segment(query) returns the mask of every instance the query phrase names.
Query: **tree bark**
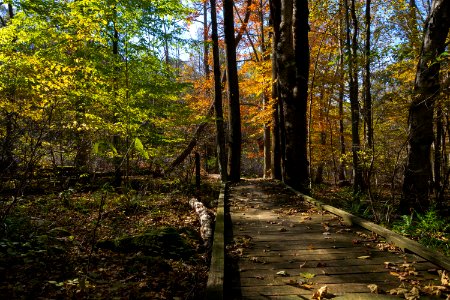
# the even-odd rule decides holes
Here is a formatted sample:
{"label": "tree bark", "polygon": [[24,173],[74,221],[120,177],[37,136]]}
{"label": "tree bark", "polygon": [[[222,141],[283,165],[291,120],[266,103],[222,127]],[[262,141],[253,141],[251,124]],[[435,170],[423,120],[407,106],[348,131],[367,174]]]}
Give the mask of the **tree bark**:
{"label": "tree bark", "polygon": [[223,6],[225,43],[227,62],[227,79],[229,108],[229,124],[230,128],[229,133],[228,160],[229,180],[235,182],[240,180],[241,156],[241,125],[240,114],[239,91],[236,58],[236,54],[234,30],[233,0],[224,0]]}
{"label": "tree bark", "polygon": [[[264,148],[264,156],[263,177],[265,178],[269,178],[271,173],[271,129],[269,124],[266,121],[263,126],[264,126],[263,130]],[[263,4],[262,0],[260,0],[259,6],[259,17],[261,36],[260,46],[261,54],[262,61],[264,62],[268,60],[266,53],[264,27],[263,8]],[[262,97],[263,110],[266,110],[269,102],[268,100],[268,96],[265,90],[265,86],[263,86]]]}
{"label": "tree bark", "polygon": [[438,58],[444,51],[446,46],[446,39],[449,33],[450,21],[450,1],[446,0],[435,0],[432,4],[431,10],[426,22],[420,58],[417,66],[413,100],[409,108],[409,117],[408,121],[409,129],[409,143],[408,148],[409,152],[405,171],[403,187],[403,193],[400,205],[401,212],[408,212],[409,208],[419,211],[425,211],[430,205],[429,195],[431,180],[431,163],[430,159],[431,145],[433,141],[433,124],[434,102],[440,91],[440,83],[439,79],[440,65]]}
{"label": "tree bark", "polygon": [[[358,80],[357,57],[358,42],[357,38],[358,34],[358,21],[356,15],[355,0],[351,0],[351,7],[349,7],[348,2],[350,0],[344,0],[345,8],[346,30],[346,47],[349,64],[348,68],[349,76],[349,94],[351,110],[352,130],[352,151],[353,173],[353,192],[355,196],[364,190],[363,185],[362,167],[360,163],[359,154],[361,147],[359,132],[360,108],[358,97]],[[351,15],[352,24],[350,24],[350,15]],[[351,33],[351,29],[353,29],[352,35]]]}
{"label": "tree bark", "polygon": [[[279,42],[277,46],[277,63],[280,100],[284,122],[282,128],[284,132],[285,146],[282,166],[283,170],[283,179],[287,184],[300,191],[305,193],[309,193],[309,179],[307,155],[307,125],[306,118],[307,96],[307,90],[309,71],[309,56],[308,33],[309,29],[308,20],[308,10],[307,1],[301,0],[281,0],[281,13],[280,36]],[[282,146],[283,144],[283,134],[282,137]]]}
{"label": "tree bark", "polygon": [[203,6],[204,14],[203,27],[204,49],[204,70],[206,78],[209,78],[210,73],[209,62],[209,53],[208,34],[208,24],[207,5],[207,1],[204,1]]}
{"label": "tree bark", "polygon": [[366,27],[365,52],[365,66],[364,89],[365,94],[364,99],[364,114],[366,133],[366,143],[368,149],[372,149],[373,145],[373,132],[372,109],[371,86],[371,70],[370,66],[371,60],[371,6],[371,0],[366,0],[366,9],[365,13]]}
{"label": "tree bark", "polygon": [[281,159],[281,151],[280,144],[281,146],[280,131],[279,106],[280,97],[279,96],[278,79],[277,56],[276,49],[279,41],[281,17],[281,4],[280,0],[270,0],[270,23],[272,26],[272,65],[272,90],[273,108],[271,134],[272,138],[271,143],[271,178],[282,180]]}
{"label": "tree bark", "polygon": [[225,148],[225,137],[223,116],[222,97],[222,92],[221,77],[219,56],[218,35],[217,25],[216,6],[216,0],[210,0],[211,12],[212,33],[213,51],[213,61],[214,83],[214,107],[215,113],[216,135],[216,148],[220,173],[222,182],[225,182],[227,179],[227,168]]}
{"label": "tree bark", "polygon": [[[343,107],[344,101],[344,95],[345,89],[344,80],[341,80],[339,84],[338,104],[339,114],[339,139],[340,147],[341,161],[339,165],[339,169],[338,174],[339,182],[342,183],[346,181],[346,163],[345,159],[346,151],[345,143],[344,126],[344,111]],[[344,41],[345,35],[343,23],[342,18],[340,18],[339,25],[340,25],[339,36],[339,52],[340,50],[339,67],[340,77],[344,78],[345,74],[344,73]],[[339,3],[342,5],[342,2]]]}

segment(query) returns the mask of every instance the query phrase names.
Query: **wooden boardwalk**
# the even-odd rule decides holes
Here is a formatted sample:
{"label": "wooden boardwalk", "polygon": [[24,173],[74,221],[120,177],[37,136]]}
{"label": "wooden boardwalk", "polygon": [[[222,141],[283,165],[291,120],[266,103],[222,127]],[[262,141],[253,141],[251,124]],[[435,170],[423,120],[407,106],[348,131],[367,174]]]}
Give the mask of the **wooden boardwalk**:
{"label": "wooden boardwalk", "polygon": [[381,295],[371,294],[370,288],[387,291],[401,287],[411,292],[413,286],[440,285],[439,276],[430,270],[439,269],[434,265],[415,255],[402,253],[364,229],[344,226],[338,217],[328,213],[323,213],[303,201],[280,183],[267,180],[247,180],[230,187],[229,195],[229,210],[232,228],[231,236],[228,236],[226,281],[225,288],[225,299],[310,299],[321,288],[327,285],[327,298],[335,297],[345,299],[381,299],[394,297],[387,294]]}

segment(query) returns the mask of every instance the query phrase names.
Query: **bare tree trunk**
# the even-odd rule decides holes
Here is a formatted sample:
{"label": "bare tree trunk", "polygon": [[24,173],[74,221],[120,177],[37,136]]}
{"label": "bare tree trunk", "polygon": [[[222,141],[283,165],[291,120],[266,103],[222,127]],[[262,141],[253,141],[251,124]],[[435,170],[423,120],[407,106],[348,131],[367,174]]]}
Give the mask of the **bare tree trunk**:
{"label": "bare tree trunk", "polygon": [[278,79],[277,56],[276,49],[279,41],[281,17],[281,4],[280,0],[270,0],[270,21],[273,29],[272,44],[272,98],[274,101],[273,108],[272,106],[273,111],[271,131],[272,135],[271,147],[272,152],[271,161],[272,164],[271,169],[271,178],[282,180],[281,159],[281,146],[280,129],[279,106],[280,97],[279,96]]}
{"label": "bare tree trunk", "polygon": [[411,209],[422,211],[426,210],[430,204],[429,197],[431,177],[431,171],[430,150],[433,139],[433,124],[434,102],[440,91],[439,72],[440,74],[440,64],[437,58],[444,52],[450,25],[450,1],[446,0],[435,0],[432,4],[431,10],[425,25],[425,29],[419,62],[417,67],[413,100],[409,108],[409,117],[408,121],[409,129],[409,149],[407,165],[405,171],[403,187],[403,193],[400,205],[400,208],[404,213]]}
{"label": "bare tree trunk", "polygon": [[309,56],[308,33],[309,29],[308,20],[308,10],[307,1],[301,0],[281,0],[281,14],[280,39],[277,48],[277,57],[278,79],[280,91],[280,102],[282,105],[285,145],[283,161],[283,180],[294,188],[309,194],[309,177],[307,156],[307,122],[306,118],[307,98],[307,92],[309,72]]}
{"label": "bare tree trunk", "polygon": [[[338,177],[340,182],[342,183],[346,180],[346,176],[345,172],[346,164],[345,158],[346,152],[345,142],[344,127],[344,111],[343,107],[344,99],[344,92],[345,90],[344,81],[345,80],[341,80],[339,84],[338,106],[339,112],[339,137],[340,147],[341,161],[339,167],[339,171]],[[339,67],[340,77],[343,79],[344,77],[344,35],[340,35],[339,38],[339,52],[340,50]],[[344,27],[341,17],[339,22],[340,26],[340,33],[343,33]]]}
{"label": "bare tree trunk", "polygon": [[[271,129],[267,121],[264,125],[263,131],[264,145],[264,159],[263,174],[264,178],[269,178],[271,173]],[[262,62],[267,61],[268,58],[266,54],[264,27],[263,8],[263,4],[262,0],[260,0],[259,6],[259,17],[261,36],[260,46]],[[267,110],[268,101],[268,97],[265,90],[265,86],[263,86],[262,98],[263,110]]]}
{"label": "bare tree trunk", "polygon": [[372,109],[371,84],[371,70],[370,66],[371,60],[371,15],[370,17],[371,9],[371,0],[366,0],[366,9],[365,13],[366,27],[365,55],[365,66],[364,89],[365,94],[364,101],[364,114],[366,133],[366,138],[367,148],[372,149],[373,145],[373,132]]}
{"label": "bare tree trunk", "polygon": [[211,12],[212,33],[213,51],[213,57],[214,87],[214,104],[215,112],[216,134],[216,142],[217,154],[219,166],[219,170],[221,177],[222,182],[225,182],[227,179],[227,168],[225,148],[225,141],[224,122],[223,118],[222,95],[222,88],[221,81],[218,40],[216,8],[216,0],[210,0]]}
{"label": "bare tree trunk", "polygon": [[237,69],[234,30],[233,0],[224,0],[223,6],[224,24],[224,29],[227,63],[227,78],[229,107],[229,127],[230,125],[229,136],[228,165],[229,175],[228,179],[233,182],[240,181],[241,155],[241,125],[240,114],[239,91]]}
{"label": "bare tree trunk", "polygon": [[[117,12],[115,6],[114,9],[113,39],[112,41],[114,66],[113,91],[114,97],[116,101],[119,87],[118,84],[119,68],[117,64],[119,63],[119,34],[116,25]],[[114,160],[114,177],[113,186],[117,187],[121,186],[122,182],[122,159],[116,155],[113,160]],[[113,145],[119,153],[120,141],[120,137],[118,134],[114,134],[113,139]]]}
{"label": "bare tree trunk", "polygon": [[208,26],[207,1],[204,1],[203,6],[204,14],[203,27],[204,49],[204,64],[205,74],[206,78],[209,78],[210,73],[209,64],[209,53],[208,34]]}
{"label": "bare tree trunk", "polygon": [[434,143],[434,185],[433,185],[435,192],[435,199],[437,200],[441,192],[442,186],[442,171],[441,173],[442,167],[442,152],[443,124],[443,118],[442,116],[443,112],[441,103],[438,103],[436,113],[436,135]]}
{"label": "bare tree trunk", "polygon": [[[351,7],[349,7],[347,0],[344,0],[345,5],[346,33],[346,47],[349,64],[348,71],[349,69],[349,94],[351,110],[352,128],[352,151],[353,173],[353,191],[355,196],[364,190],[363,185],[362,167],[360,163],[359,152],[361,148],[360,143],[359,129],[360,113],[360,109],[358,97],[358,79],[357,56],[358,42],[357,38],[358,34],[358,23],[356,15],[355,0],[351,0]],[[352,24],[350,24],[350,15],[351,15]],[[352,27],[353,29],[352,35],[350,32]]]}

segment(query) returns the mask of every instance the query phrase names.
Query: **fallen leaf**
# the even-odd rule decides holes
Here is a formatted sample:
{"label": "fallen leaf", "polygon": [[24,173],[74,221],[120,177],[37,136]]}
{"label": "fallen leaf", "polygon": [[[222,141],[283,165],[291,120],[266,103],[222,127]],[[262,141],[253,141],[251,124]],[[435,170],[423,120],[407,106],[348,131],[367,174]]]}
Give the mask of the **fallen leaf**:
{"label": "fallen leaf", "polygon": [[285,276],[283,277],[289,276],[287,272],[283,270],[278,272],[277,271],[276,275]]}
{"label": "fallen leaf", "polygon": [[356,258],[360,259],[368,259],[372,257],[369,256],[360,256]]}
{"label": "fallen leaf", "polygon": [[389,294],[394,295],[402,295],[408,292],[408,290],[402,287],[397,287],[399,288],[391,289],[389,292]]}
{"label": "fallen leaf", "polygon": [[300,266],[298,267],[303,268],[306,264],[306,260],[304,263],[300,264]]}
{"label": "fallen leaf", "polygon": [[320,300],[326,297],[328,292],[328,290],[327,286],[323,286],[320,288],[313,294],[312,299],[315,299]]}
{"label": "fallen leaf", "polygon": [[404,294],[405,298],[405,299],[410,300],[415,300],[420,298],[420,290],[415,287],[413,287],[410,291]]}
{"label": "fallen leaf", "polygon": [[303,272],[299,274],[300,276],[307,279],[311,279],[315,277],[315,274],[310,273],[306,272]]}
{"label": "fallen leaf", "polygon": [[450,286],[450,277],[448,273],[446,273],[448,272],[444,270],[440,272],[441,278],[441,284],[445,286]]}
{"label": "fallen leaf", "polygon": [[370,284],[366,287],[368,287],[371,293],[373,293],[378,294],[378,286],[375,284]]}

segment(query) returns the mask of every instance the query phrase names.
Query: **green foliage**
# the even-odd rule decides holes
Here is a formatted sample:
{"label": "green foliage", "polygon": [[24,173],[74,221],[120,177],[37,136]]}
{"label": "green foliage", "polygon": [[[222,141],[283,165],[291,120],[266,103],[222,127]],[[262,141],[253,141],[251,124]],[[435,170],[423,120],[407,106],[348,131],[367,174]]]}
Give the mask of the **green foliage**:
{"label": "green foliage", "polygon": [[[110,160],[115,157],[133,156],[133,150],[146,160],[151,159],[151,154],[170,155],[167,145],[180,141],[186,132],[184,126],[189,123],[191,112],[180,98],[187,86],[178,79],[174,69],[162,58],[161,45],[179,45],[182,41],[179,37],[183,30],[189,10],[178,0],[162,1],[108,1],[104,0],[60,1],[39,0],[14,2],[15,17],[5,26],[0,28],[0,119],[9,120],[0,122],[0,146],[6,140],[21,168],[31,163],[38,165],[88,164],[86,160],[90,158],[88,149],[92,148],[96,159]],[[132,142],[124,147],[112,143],[112,136]],[[82,151],[88,153],[83,160],[75,160],[82,156]],[[113,50],[113,43],[117,44],[117,54]],[[10,132],[7,124],[13,124]],[[52,154],[59,151],[58,157]]]}
{"label": "green foliage", "polygon": [[403,214],[402,219],[393,224],[393,230],[418,240],[423,245],[439,249],[448,255],[450,255],[450,245],[449,241],[450,235],[450,219],[440,216],[435,209],[431,209],[423,214],[415,212],[408,216]]}

